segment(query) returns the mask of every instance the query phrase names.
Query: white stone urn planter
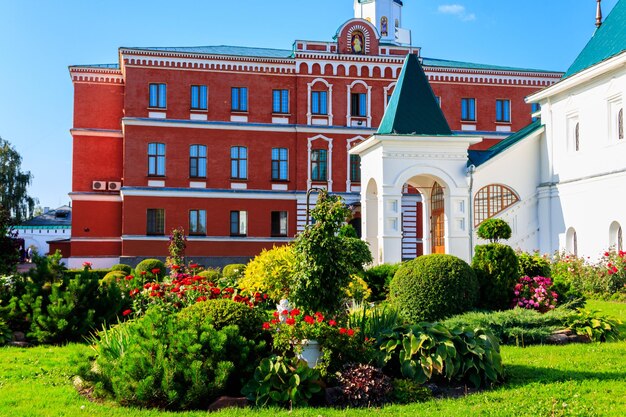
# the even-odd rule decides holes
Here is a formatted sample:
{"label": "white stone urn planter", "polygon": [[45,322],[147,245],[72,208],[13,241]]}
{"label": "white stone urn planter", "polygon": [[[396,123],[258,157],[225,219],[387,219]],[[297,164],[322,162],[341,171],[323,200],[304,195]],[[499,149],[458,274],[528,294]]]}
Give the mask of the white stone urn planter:
{"label": "white stone urn planter", "polygon": [[298,359],[302,360],[306,362],[309,368],[313,368],[316,366],[322,355],[321,352],[321,347],[317,340],[303,340],[299,343],[301,343],[302,347],[302,351],[297,355]]}

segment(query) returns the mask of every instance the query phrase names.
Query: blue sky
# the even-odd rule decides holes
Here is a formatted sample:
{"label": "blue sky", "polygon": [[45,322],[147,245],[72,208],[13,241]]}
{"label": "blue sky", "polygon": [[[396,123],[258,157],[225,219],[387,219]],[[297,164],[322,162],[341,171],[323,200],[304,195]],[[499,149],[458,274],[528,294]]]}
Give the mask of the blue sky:
{"label": "blue sky", "polygon": [[[353,16],[353,0],[317,0],[313,1],[275,0],[202,1],[128,0],[0,0],[0,136],[13,144],[23,157],[23,168],[35,174],[30,194],[39,199],[41,206],[57,207],[70,201],[66,193],[71,192],[71,138],[69,131],[72,125],[73,90],[67,68],[69,64],[116,63],[118,46],[171,46],[238,45],[289,49],[295,39],[330,40],[340,25]],[[565,71],[594,32],[595,0],[404,0],[403,26],[412,30],[413,45],[422,47],[422,56],[465,61]],[[605,17],[618,0],[603,0],[603,11]]]}

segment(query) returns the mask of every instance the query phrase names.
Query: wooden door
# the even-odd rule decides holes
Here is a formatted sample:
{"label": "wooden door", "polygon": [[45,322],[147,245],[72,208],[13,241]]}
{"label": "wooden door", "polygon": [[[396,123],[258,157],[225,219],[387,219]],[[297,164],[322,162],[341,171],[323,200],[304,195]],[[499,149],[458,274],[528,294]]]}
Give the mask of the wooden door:
{"label": "wooden door", "polygon": [[432,248],[431,253],[437,254],[441,254],[445,253],[445,223],[444,200],[444,195],[442,187],[437,183],[435,183],[432,189],[431,198],[431,236]]}

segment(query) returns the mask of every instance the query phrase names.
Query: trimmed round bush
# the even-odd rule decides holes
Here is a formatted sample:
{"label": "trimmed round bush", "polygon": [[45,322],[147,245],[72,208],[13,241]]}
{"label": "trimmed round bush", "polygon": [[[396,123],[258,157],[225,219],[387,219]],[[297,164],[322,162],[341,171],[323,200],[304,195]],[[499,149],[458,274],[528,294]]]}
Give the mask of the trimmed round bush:
{"label": "trimmed round bush", "polygon": [[237,325],[241,334],[250,339],[258,338],[262,328],[263,319],[258,310],[251,308],[245,304],[233,301],[229,299],[215,299],[197,303],[185,308],[179,313],[181,317],[210,323],[215,329],[219,330],[227,326]]}
{"label": "trimmed round bush", "polygon": [[482,222],[479,227],[477,231],[477,235],[482,239],[491,241],[492,243],[501,240],[506,240],[510,238],[512,232],[510,226],[504,220],[496,218],[491,218]]}
{"label": "trimmed round bush", "polygon": [[534,277],[538,276],[545,277],[551,277],[551,265],[549,260],[537,254],[531,254],[523,252],[517,254],[520,270],[519,276],[521,277],[525,276]]}
{"label": "trimmed round bush", "polygon": [[105,275],[100,281],[101,286],[103,284],[109,285],[116,282],[118,278],[119,279],[124,279],[127,275],[125,272],[117,270],[113,270]]}
{"label": "trimmed round bush", "polygon": [[434,254],[419,257],[413,260],[402,264],[399,268],[390,284],[390,298],[392,303],[398,310],[403,318],[413,323],[438,320],[444,317],[464,312],[475,306],[478,298],[478,283],[474,272],[468,264],[455,256],[443,254]]}
{"label": "trimmed round bush", "polygon": [[126,275],[130,275],[132,271],[132,267],[130,265],[122,264],[116,264],[111,267],[111,271],[123,271]]}
{"label": "trimmed round bush", "polygon": [[222,277],[231,280],[237,280],[242,277],[245,271],[246,265],[242,264],[229,264],[224,267],[222,271]]}
{"label": "trimmed round bush", "polygon": [[519,265],[517,257],[512,248],[506,245],[495,243],[484,245],[480,245],[476,246],[472,266],[477,276],[480,288],[480,296],[479,305],[487,309],[500,310],[506,309],[510,307],[514,294],[514,289],[519,277]]}
{"label": "trimmed round bush", "polygon": [[197,276],[203,277],[212,282],[215,282],[221,278],[221,275],[219,271],[215,269],[205,269],[207,270],[202,271],[197,274]]}
{"label": "trimmed round bush", "polygon": [[[142,272],[145,272],[147,277],[154,278],[158,277],[161,278],[166,275],[166,268],[163,262],[157,259],[149,259],[142,260],[135,268],[135,273],[140,276]],[[159,269],[160,273],[155,275],[151,271],[155,269]]]}

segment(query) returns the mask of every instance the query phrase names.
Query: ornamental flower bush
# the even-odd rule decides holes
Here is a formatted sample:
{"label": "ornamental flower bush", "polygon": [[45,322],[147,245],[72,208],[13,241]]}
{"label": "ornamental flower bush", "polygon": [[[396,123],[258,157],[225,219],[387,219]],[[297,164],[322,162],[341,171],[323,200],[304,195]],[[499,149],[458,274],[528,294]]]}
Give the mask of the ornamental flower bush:
{"label": "ornamental flower bush", "polygon": [[613,295],[619,293],[626,295],[626,252],[621,250],[615,251],[606,251],[600,261],[598,271],[600,286],[603,292]]}
{"label": "ornamental flower bush", "polygon": [[520,278],[518,283],[515,285],[514,296],[512,303],[512,307],[519,307],[529,309],[533,309],[543,313],[556,308],[558,295],[551,288],[553,283],[551,279],[539,276],[535,277],[524,276]]}

